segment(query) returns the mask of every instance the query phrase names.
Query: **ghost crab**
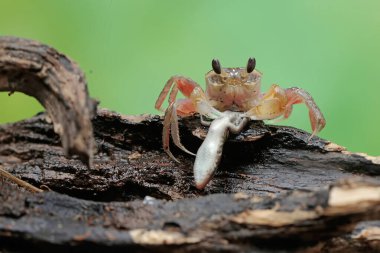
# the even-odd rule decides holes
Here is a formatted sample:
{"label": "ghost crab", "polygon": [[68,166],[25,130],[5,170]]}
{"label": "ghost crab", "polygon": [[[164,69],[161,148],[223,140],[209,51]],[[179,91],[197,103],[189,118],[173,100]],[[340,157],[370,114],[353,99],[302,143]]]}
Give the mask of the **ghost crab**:
{"label": "ghost crab", "polygon": [[[255,69],[256,62],[255,58],[249,58],[246,68],[222,68],[219,61],[215,59],[212,62],[212,69],[206,75],[206,93],[194,80],[181,76],[173,76],[167,81],[156,102],[155,108],[160,110],[164,100],[168,95],[169,105],[165,112],[162,141],[165,152],[174,160],[178,162],[169,149],[170,133],[174,144],[187,153],[194,155],[181,144],[178,126],[178,116],[186,116],[196,113],[200,114],[202,124],[210,127],[205,140],[197,152],[194,168],[195,185],[199,189],[203,189],[211,179],[220,160],[223,145],[230,132],[239,133],[249,120],[269,120],[281,117],[285,119],[290,116],[294,104],[303,103],[308,107],[311,126],[313,131],[309,139],[320,132],[324,127],[326,122],[322,113],[309,93],[302,89],[296,87],[284,89],[275,84],[271,86],[267,93],[261,93],[260,89],[262,73]],[[186,98],[175,100],[179,90]]]}

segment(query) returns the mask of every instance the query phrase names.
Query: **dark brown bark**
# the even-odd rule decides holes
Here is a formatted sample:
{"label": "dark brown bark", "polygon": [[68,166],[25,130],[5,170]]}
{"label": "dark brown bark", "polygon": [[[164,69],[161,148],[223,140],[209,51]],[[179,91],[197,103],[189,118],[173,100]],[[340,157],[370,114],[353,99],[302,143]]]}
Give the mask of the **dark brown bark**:
{"label": "dark brown bark", "polygon": [[[28,120],[0,128],[0,150],[1,164],[11,173],[37,186],[44,185],[55,191],[36,195],[16,189],[5,183],[1,186],[0,237],[11,248],[15,242],[23,242],[29,249],[82,250],[89,247],[94,250],[117,249],[194,252],[201,250],[217,250],[236,251],[258,249],[286,249],[290,252],[311,247],[316,253],[328,248],[363,250],[378,250],[375,240],[366,239],[367,235],[379,228],[378,223],[362,223],[363,236],[356,230],[352,232],[358,223],[379,218],[380,199],[379,166],[378,161],[374,158],[342,151],[340,147],[318,138],[307,143],[308,134],[295,128],[268,126],[254,122],[244,133],[232,137],[225,147],[225,154],[219,171],[205,191],[199,191],[193,186],[192,165],[194,158],[175,150],[182,163],[178,164],[169,159],[161,148],[161,118],[156,116],[124,116],[101,109],[93,122],[98,150],[94,157],[94,169],[89,169],[79,161],[65,158],[57,136],[43,114]],[[202,141],[195,134],[201,136],[204,129],[198,122],[197,116],[181,120],[181,131],[184,144],[195,151]],[[356,173],[358,178],[335,183],[341,177],[349,177]],[[339,200],[346,200],[345,193],[354,200],[339,204]],[[363,174],[372,175],[372,180],[364,179]],[[263,136],[253,141],[253,136]]]}
{"label": "dark brown bark", "polygon": [[[38,187],[43,186],[53,191],[34,194],[17,187],[5,180],[0,180],[0,252],[41,251],[113,251],[196,252],[215,251],[238,252],[244,251],[277,252],[375,252],[379,250],[380,210],[380,158],[352,153],[337,145],[316,137],[308,143],[309,133],[289,127],[265,125],[261,122],[252,122],[241,134],[231,136],[225,145],[223,158],[216,175],[204,191],[197,190],[193,185],[192,168],[194,158],[173,147],[173,152],[181,161],[180,165],[171,160],[161,148],[162,119],[158,116],[127,116],[100,109],[92,122],[97,149],[90,169],[78,159],[65,157],[65,145],[61,148],[61,140],[43,114],[21,122],[0,126],[0,167]],[[207,129],[200,125],[197,115],[180,120],[180,131],[183,144],[194,153],[200,145]],[[36,79],[27,89],[33,89],[45,80]],[[51,86],[60,86],[65,84],[52,82]],[[0,72],[6,76],[13,72],[2,72],[0,66]],[[85,136],[93,136],[90,130]]]}
{"label": "dark brown bark", "polygon": [[56,133],[59,133],[65,153],[69,155],[78,155],[84,163],[91,164],[93,147],[92,126],[90,121],[94,114],[96,103],[88,97],[87,86],[84,75],[75,63],[65,56],[49,46],[43,45],[35,41],[13,37],[0,37],[0,91],[9,91],[10,96],[13,92],[22,92],[35,98],[45,107],[54,124]]}
{"label": "dark brown bark", "polygon": [[[155,199],[145,199],[145,201],[119,202],[96,202],[83,200],[52,192],[34,195],[28,192],[23,192],[8,184],[3,185],[0,197],[3,204],[0,209],[0,229],[1,241],[9,247],[22,244],[29,249],[60,250],[64,251],[90,249],[94,251],[101,251],[107,248],[114,250],[140,250],[195,252],[202,250],[213,251],[223,250],[240,252],[244,250],[261,248],[294,250],[307,248],[314,244],[342,235],[348,235],[352,237],[347,241],[361,240],[370,242],[368,231],[374,227],[378,227],[378,223],[363,224],[351,235],[349,234],[358,222],[380,218],[379,206],[380,200],[380,186],[379,182],[360,180],[346,180],[327,188],[313,192],[297,191],[273,198],[269,197],[257,198],[240,193],[235,195],[221,194],[171,202]],[[352,193],[357,196],[355,200],[348,198]],[[368,197],[374,193],[378,197]]]}

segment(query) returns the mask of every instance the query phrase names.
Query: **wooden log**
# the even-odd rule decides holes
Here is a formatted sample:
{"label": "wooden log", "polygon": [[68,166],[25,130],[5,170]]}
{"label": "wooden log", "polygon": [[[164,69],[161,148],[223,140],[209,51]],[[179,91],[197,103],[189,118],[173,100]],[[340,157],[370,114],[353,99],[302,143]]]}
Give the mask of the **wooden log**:
{"label": "wooden log", "polygon": [[[15,189],[4,183],[1,187],[3,210],[0,214],[0,237],[13,248],[15,240],[31,247],[66,251],[70,249],[84,250],[88,247],[94,250],[121,249],[186,252],[206,250],[236,251],[257,249],[269,251],[279,249],[291,250],[308,248],[316,244],[321,249],[329,245],[353,247],[363,247],[363,238],[357,235],[347,242],[346,238],[360,222],[379,218],[380,184],[378,180],[379,165],[378,158],[347,152],[342,147],[316,137],[311,142],[307,142],[308,134],[294,128],[264,125],[255,121],[244,132],[227,142],[220,170],[203,192],[193,187],[192,166],[194,158],[177,150],[173,150],[182,163],[178,164],[168,158],[161,148],[161,118],[157,116],[125,116],[101,109],[93,122],[98,152],[94,157],[94,169],[89,169],[79,161],[66,158],[57,136],[43,114],[28,120],[0,127],[0,151],[1,163],[7,171],[37,186],[45,185],[56,192],[48,192],[36,195]],[[184,144],[194,151],[200,144],[204,129],[196,116],[181,120],[181,131]],[[357,179],[338,181],[356,174]],[[254,156],[241,155],[249,150]],[[343,239],[337,245],[337,238]],[[254,135],[262,138],[250,138]]]}
{"label": "wooden log", "polygon": [[[172,146],[172,151],[182,163],[177,163],[170,159],[161,147],[162,118],[154,115],[128,116],[100,109],[90,125],[92,99],[79,106],[71,96],[69,104],[63,102],[69,93],[53,92],[52,97],[43,102],[49,114],[65,107],[74,117],[59,116],[51,125],[48,115],[43,113],[23,121],[0,126],[0,167],[31,184],[51,191],[33,194],[4,180],[0,180],[0,252],[44,251],[49,252],[87,251],[98,252],[110,251],[147,252],[203,252],[208,251],[240,252],[244,251],[277,252],[379,252],[380,158],[350,152],[338,145],[316,137],[309,141],[309,133],[290,127],[265,125],[261,122],[253,122],[240,134],[231,136],[225,145],[222,160],[217,173],[205,190],[197,190],[194,186],[192,171],[194,158]],[[31,62],[45,62],[43,58],[37,61],[29,53],[20,54],[33,48],[40,56],[45,46],[23,40],[19,43],[33,43],[26,48],[8,45],[5,53],[0,45],[0,80],[7,80],[6,86],[0,81],[0,89],[25,91],[41,100],[36,89],[59,91],[66,83],[55,77],[48,82],[38,74],[43,63],[35,67]],[[96,149],[91,169],[74,157],[67,158],[67,143],[71,142],[80,129],[86,129],[83,140],[90,140],[94,131]],[[198,115],[180,119],[180,131],[183,144],[193,152],[197,150],[208,129],[200,125]],[[86,161],[91,161],[92,142],[82,142],[87,149],[82,149]],[[55,71],[60,70],[67,62],[58,60]],[[81,96],[87,97],[85,83],[81,82]],[[57,131],[57,124],[66,124],[67,131]],[[84,120],[78,110],[84,110]],[[23,79],[24,73],[32,79]],[[76,130],[69,127],[77,124]],[[8,39],[17,43],[16,38]],[[27,65],[22,64],[25,57]]]}
{"label": "wooden log", "polygon": [[[309,133],[289,127],[269,126],[254,121],[241,135],[233,136],[225,145],[223,158],[216,175],[204,191],[197,191],[193,184],[192,165],[195,158],[179,151],[172,146],[173,152],[180,158],[181,164],[172,161],[161,149],[161,138],[162,122],[159,116],[125,116],[105,110],[100,110],[97,117],[93,121],[98,151],[94,157],[94,169],[87,169],[79,160],[66,158],[62,149],[59,145],[59,137],[54,133],[53,128],[45,119],[44,115],[0,128],[0,156],[3,164],[9,172],[37,185],[46,185],[56,191],[75,196],[79,194],[82,198],[107,201],[143,199],[147,195],[168,200],[173,200],[188,197],[194,197],[200,194],[243,192],[259,196],[278,193],[290,190],[308,190],[325,186],[339,179],[353,174],[368,175],[378,178],[380,165],[379,158],[350,153],[340,146],[316,137],[308,142]],[[192,151],[196,151],[202,141],[199,137],[204,129],[196,116],[181,120],[181,130],[183,144]]]}
{"label": "wooden log", "polygon": [[330,245],[346,249],[362,247],[369,248],[365,243],[376,241],[371,250],[378,250],[379,222],[362,226],[350,235],[357,223],[380,218],[380,185],[378,181],[352,179],[342,181],[322,190],[308,191],[296,191],[273,197],[253,197],[242,193],[232,194],[216,194],[190,199],[177,200],[173,202],[147,197],[142,201],[120,202],[97,202],[75,198],[53,192],[34,194],[18,189],[9,184],[2,183],[0,198],[2,204],[0,208],[0,241],[5,249],[49,251],[88,250],[98,252],[106,250],[126,250],[138,252],[145,250],[164,252],[179,252],[222,251],[236,252],[258,250],[263,252],[304,250],[312,247],[314,251]]}

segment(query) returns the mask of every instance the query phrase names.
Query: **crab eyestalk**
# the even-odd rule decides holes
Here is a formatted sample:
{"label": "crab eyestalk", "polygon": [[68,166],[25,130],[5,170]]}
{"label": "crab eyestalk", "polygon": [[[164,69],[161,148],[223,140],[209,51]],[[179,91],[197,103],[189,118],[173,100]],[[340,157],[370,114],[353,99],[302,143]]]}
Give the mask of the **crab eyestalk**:
{"label": "crab eyestalk", "polygon": [[256,65],[256,61],[255,58],[249,58],[248,61],[246,69],[247,73],[249,73],[253,72],[253,69],[254,71]]}
{"label": "crab eyestalk", "polygon": [[218,59],[213,59],[212,62],[212,67],[215,73],[217,74],[221,74],[221,67],[220,63]]}

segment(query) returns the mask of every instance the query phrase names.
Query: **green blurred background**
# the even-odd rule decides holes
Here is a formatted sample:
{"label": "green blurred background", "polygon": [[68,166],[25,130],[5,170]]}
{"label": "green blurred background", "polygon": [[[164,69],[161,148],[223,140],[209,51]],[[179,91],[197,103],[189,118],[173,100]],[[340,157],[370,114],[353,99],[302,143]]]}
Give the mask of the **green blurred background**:
{"label": "green blurred background", "polygon": [[[166,1],[144,0],[56,0],[0,0],[0,35],[11,35],[36,39],[54,47],[77,61],[86,74],[91,96],[101,100],[101,106],[126,114],[157,113],[154,108],[154,102],[167,79],[174,74],[181,74],[192,78],[204,86],[204,75],[210,68],[211,58],[219,58],[224,67],[244,66],[249,56],[256,56],[258,69],[264,73],[263,90],[267,90],[273,82],[285,87],[298,86],[309,91],[324,113],[328,124],[320,135],[354,151],[380,155],[380,98],[380,1],[321,0],[317,1],[294,0],[290,1],[263,1],[197,0],[187,1],[171,0]],[[0,123],[11,122],[30,117],[43,109],[34,99],[19,93],[10,97],[5,93],[0,93]],[[280,123],[310,130],[307,111],[303,105],[297,105],[291,118]]]}

